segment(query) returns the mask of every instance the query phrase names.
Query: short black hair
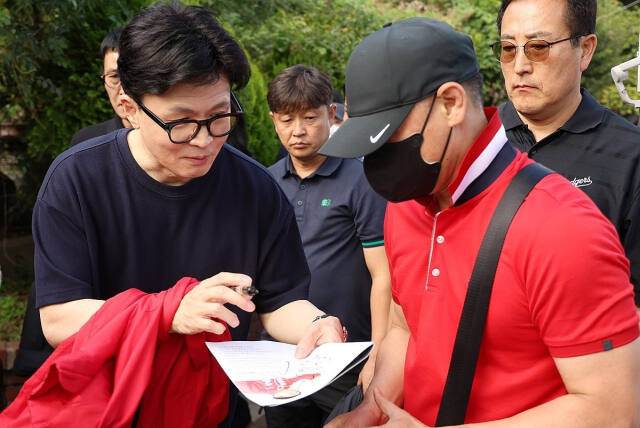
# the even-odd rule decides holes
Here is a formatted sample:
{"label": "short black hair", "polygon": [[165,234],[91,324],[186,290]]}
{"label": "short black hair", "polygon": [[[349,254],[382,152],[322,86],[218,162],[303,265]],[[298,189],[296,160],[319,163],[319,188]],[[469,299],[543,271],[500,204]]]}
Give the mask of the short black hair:
{"label": "short black hair", "polygon": [[339,89],[335,88],[333,90],[333,94],[332,101],[335,103],[339,103],[344,104],[344,98],[341,91]]}
{"label": "short black hair", "polygon": [[[597,11],[597,0],[566,0],[566,13],[565,20],[570,32],[570,36],[574,37],[589,34],[595,34]],[[501,6],[497,20],[498,34],[501,34],[501,25],[504,14],[507,8],[514,0],[502,0]],[[571,42],[575,47],[579,43],[577,39],[572,39]],[[523,21],[528,17],[522,17]]]}
{"label": "short black hair", "polygon": [[176,2],[157,2],[142,10],[123,30],[120,39],[120,53],[118,61],[118,70],[124,92],[138,102],[144,94],[160,95],[178,83],[206,84],[215,82],[222,76],[228,79],[232,88],[238,89],[245,86],[250,76],[250,69],[247,58],[237,41],[226,31],[209,10],[198,6],[185,6]]}
{"label": "short black hair", "polygon": [[101,58],[102,56],[103,60],[107,53],[114,51],[119,52],[119,42],[121,34],[123,29],[122,28],[118,28],[109,32],[104,38],[101,43],[100,48]]}
{"label": "short black hair", "polygon": [[479,72],[470,78],[460,83],[465,89],[471,100],[474,105],[478,107],[483,107],[483,75]]}
{"label": "short black hair", "polygon": [[267,97],[270,111],[281,113],[291,113],[319,107],[324,105],[329,106],[332,102],[334,93],[331,79],[324,73],[313,67],[299,64],[287,68],[280,72],[273,80],[269,86]]}

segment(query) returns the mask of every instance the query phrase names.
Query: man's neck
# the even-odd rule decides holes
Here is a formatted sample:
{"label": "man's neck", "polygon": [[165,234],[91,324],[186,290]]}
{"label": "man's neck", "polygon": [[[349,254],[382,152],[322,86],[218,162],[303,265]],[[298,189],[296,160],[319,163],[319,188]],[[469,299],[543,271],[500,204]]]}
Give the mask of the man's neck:
{"label": "man's neck", "polygon": [[134,159],[141,169],[147,173],[152,178],[158,182],[173,186],[179,186],[185,184],[188,180],[178,178],[174,173],[162,165],[148,150],[142,140],[139,129],[135,129],[127,133],[127,140],[128,146]]}
{"label": "man's neck", "polygon": [[436,185],[437,191],[433,194],[432,207],[436,212],[449,208],[453,203],[452,194],[449,186],[461,172],[462,163],[466,155],[487,126],[488,122],[483,109],[476,109],[475,114],[469,113],[463,124],[458,126],[454,130],[458,135],[452,135],[451,138],[455,138],[457,142],[450,142],[446,156],[448,165],[442,167],[440,174],[439,181]]}
{"label": "man's neck", "polygon": [[570,101],[563,103],[562,107],[554,108],[548,108],[543,112],[537,115],[527,115],[517,112],[523,123],[527,125],[529,129],[533,134],[537,143],[556,131],[568,121],[574,114],[578,108],[582,99],[582,95],[579,91],[576,97],[572,97]]}
{"label": "man's neck", "polygon": [[122,124],[124,128],[131,128],[132,126],[130,122],[125,118],[120,118]]}
{"label": "man's neck", "polygon": [[297,175],[302,179],[306,178],[312,174],[323,164],[327,157],[323,155],[315,155],[309,158],[297,158],[290,155],[290,159],[293,167]]}

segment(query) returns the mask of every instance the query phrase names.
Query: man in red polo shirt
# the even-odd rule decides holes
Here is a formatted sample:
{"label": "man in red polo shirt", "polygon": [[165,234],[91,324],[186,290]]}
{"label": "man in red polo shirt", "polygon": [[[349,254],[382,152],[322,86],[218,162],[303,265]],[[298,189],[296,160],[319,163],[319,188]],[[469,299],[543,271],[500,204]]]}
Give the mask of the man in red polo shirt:
{"label": "man in red polo shirt", "polygon": [[[533,161],[509,145],[495,108],[482,109],[482,80],[471,40],[442,22],[416,17],[386,27],[365,38],[354,51],[347,66],[346,85],[350,118],[321,149],[322,154],[345,157],[364,157],[364,171],[374,190],[391,202],[387,208],[384,236],[391,272],[394,305],[393,324],[378,353],[374,378],[361,406],[333,420],[329,427],[435,425],[468,283],[483,235],[504,191],[517,172]],[[536,185],[518,211],[507,234],[498,265],[473,384],[464,423],[501,427],[636,427],[640,422],[640,345],[638,323],[629,276],[629,265],[615,230],[589,198],[557,174],[549,174]]]}

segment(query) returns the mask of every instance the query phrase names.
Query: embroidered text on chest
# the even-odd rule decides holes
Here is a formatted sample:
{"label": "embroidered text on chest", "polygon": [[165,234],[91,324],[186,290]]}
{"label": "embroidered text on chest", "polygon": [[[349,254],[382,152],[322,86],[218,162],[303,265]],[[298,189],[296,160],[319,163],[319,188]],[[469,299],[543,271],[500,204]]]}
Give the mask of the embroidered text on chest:
{"label": "embroidered text on chest", "polygon": [[575,178],[570,182],[576,187],[581,187],[588,186],[592,184],[592,181],[590,176],[582,178]]}

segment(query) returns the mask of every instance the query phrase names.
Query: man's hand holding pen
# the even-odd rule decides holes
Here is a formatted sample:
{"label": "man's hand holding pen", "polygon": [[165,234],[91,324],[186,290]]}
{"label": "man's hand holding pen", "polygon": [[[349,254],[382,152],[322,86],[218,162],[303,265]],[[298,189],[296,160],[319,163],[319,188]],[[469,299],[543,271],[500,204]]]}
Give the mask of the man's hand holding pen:
{"label": "man's hand holding pen", "polygon": [[253,296],[259,293],[259,291],[256,287],[252,286],[230,286],[230,288],[232,288],[237,292],[241,294],[252,296]]}
{"label": "man's hand holding pen", "polygon": [[252,279],[247,275],[235,273],[222,272],[202,281],[184,296],[174,316],[170,332],[182,334],[196,334],[204,331],[216,334],[222,334],[226,327],[221,323],[214,320],[214,318],[225,322],[232,327],[237,327],[239,323],[238,316],[223,305],[228,303],[232,304],[247,312],[252,312],[256,309],[251,299],[259,291],[252,284]]}

